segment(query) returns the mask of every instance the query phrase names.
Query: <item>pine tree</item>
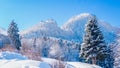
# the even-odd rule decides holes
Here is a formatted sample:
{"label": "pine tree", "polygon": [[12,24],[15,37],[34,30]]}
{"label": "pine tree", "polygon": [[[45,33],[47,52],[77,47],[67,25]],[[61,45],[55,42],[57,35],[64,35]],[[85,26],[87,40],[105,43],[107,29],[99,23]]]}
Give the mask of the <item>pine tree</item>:
{"label": "pine tree", "polygon": [[20,41],[18,32],[19,32],[17,25],[14,21],[14,20],[10,23],[7,33],[8,31],[8,35],[11,41],[11,44],[18,50],[20,50],[21,45],[21,41]]}
{"label": "pine tree", "polygon": [[107,49],[107,53],[106,62],[103,64],[105,64],[105,68],[114,68],[114,53],[111,47],[110,48],[110,44]]}
{"label": "pine tree", "polygon": [[87,62],[88,60],[93,62],[91,63],[93,64],[97,64],[95,63],[99,60],[101,60],[105,59],[106,53],[106,47],[105,43],[104,38],[101,31],[100,32],[100,27],[99,29],[98,24],[95,16],[93,16],[95,15],[91,16],[87,24],[86,23],[86,28],[85,29],[86,33],[83,39],[83,42],[81,46],[81,55],[80,56],[86,59]]}

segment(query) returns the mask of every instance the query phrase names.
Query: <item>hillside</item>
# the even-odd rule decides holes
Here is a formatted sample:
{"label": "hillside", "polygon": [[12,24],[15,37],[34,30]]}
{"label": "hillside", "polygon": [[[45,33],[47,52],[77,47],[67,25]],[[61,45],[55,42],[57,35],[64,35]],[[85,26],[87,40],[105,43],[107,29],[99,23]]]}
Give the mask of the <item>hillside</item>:
{"label": "hillside", "polygon": [[[32,38],[44,36],[48,37],[52,37],[64,39],[72,41],[77,41],[82,42],[82,38],[84,34],[84,31],[85,25],[87,22],[90,16],[91,17],[92,15],[88,13],[82,13],[84,14],[80,14],[73,17],[68,20],[63,26],[59,27],[58,26],[56,23],[57,23],[56,21],[52,19],[50,20],[43,21],[26,30],[20,32],[21,36],[24,38]],[[116,34],[119,30],[119,28],[114,27],[109,24],[98,19],[99,26],[101,29],[104,35],[104,37],[107,43],[110,43],[111,42],[115,39],[117,35]]]}
{"label": "hillside", "polygon": [[[52,19],[51,19],[44,21],[39,22],[41,23],[36,24],[33,26],[25,30],[20,32],[20,38],[22,46],[21,48],[21,52],[24,56],[27,53],[31,53],[26,56],[30,58],[29,59],[34,59],[32,60],[25,59],[24,61],[22,60],[17,61],[15,60],[10,60],[8,61],[8,59],[11,59],[11,57],[15,57],[14,55],[8,56],[7,61],[6,59],[4,60],[0,60],[2,63],[0,64],[4,64],[7,62],[9,62],[13,61],[14,62],[10,64],[13,65],[13,63],[18,63],[18,65],[17,67],[15,68],[19,67],[19,65],[25,65],[26,66],[25,64],[30,65],[34,62],[37,67],[35,67],[36,68],[40,66],[41,64],[42,63],[50,67],[49,62],[47,61],[50,60],[55,59],[61,59],[62,61],[66,61],[67,65],[73,68],[78,67],[78,68],[83,66],[83,68],[87,65],[88,67],[86,68],[89,68],[89,66],[89,65],[83,63],[79,63],[79,61],[84,61],[82,60],[84,59],[79,57],[81,44],[82,43],[82,39],[85,32],[84,31],[86,24],[88,21],[91,16],[92,18],[92,14],[87,13],[83,13],[72,17],[60,27],[58,26],[56,21]],[[113,43],[114,42],[119,44],[120,37],[119,34],[120,36],[119,30],[120,32],[120,28],[115,27],[105,22],[100,20],[101,19],[97,19],[98,23],[98,25],[103,33],[104,38],[106,43],[109,44]],[[7,35],[7,33],[4,29],[0,29],[0,48],[4,47],[3,46],[7,45],[6,48],[7,48],[8,45],[8,50],[9,50],[10,41]],[[40,59],[38,57],[45,57],[48,59],[48,60],[45,61],[42,62],[34,61]],[[114,49],[114,53],[119,55],[119,52],[116,51],[119,50],[119,46],[118,46]],[[34,54],[38,56],[36,57],[31,56]],[[116,57],[115,60],[116,61],[119,63],[119,59],[116,60]],[[93,64],[90,68],[93,68],[94,66]],[[0,58],[4,58],[4,56],[0,57]],[[31,66],[34,68],[34,66],[35,65]],[[6,65],[10,65],[8,64],[6,64]],[[28,67],[32,67],[30,66],[28,66]],[[51,59],[48,58],[53,58]],[[113,49],[112,47],[111,49]],[[43,60],[44,58],[42,58]],[[23,62],[24,64],[22,64]],[[22,67],[24,68],[24,66]],[[4,49],[5,47],[3,48]],[[2,52],[2,49],[1,50]],[[79,65],[81,66],[78,66]],[[4,68],[4,65],[3,67]]]}
{"label": "hillside", "polygon": [[[52,68],[53,65],[54,67],[54,62],[57,62],[57,60],[52,59],[48,58],[44,58],[42,60],[44,61],[40,61],[30,60],[26,58],[26,57],[16,53],[12,52],[0,52],[0,68],[8,68],[9,65],[9,68]],[[100,67],[95,65],[85,64],[87,63],[73,62],[67,62],[66,66],[64,67],[67,68],[102,68]]]}
{"label": "hillside", "polygon": [[0,34],[7,35],[7,33],[5,29],[1,28],[0,29]]}

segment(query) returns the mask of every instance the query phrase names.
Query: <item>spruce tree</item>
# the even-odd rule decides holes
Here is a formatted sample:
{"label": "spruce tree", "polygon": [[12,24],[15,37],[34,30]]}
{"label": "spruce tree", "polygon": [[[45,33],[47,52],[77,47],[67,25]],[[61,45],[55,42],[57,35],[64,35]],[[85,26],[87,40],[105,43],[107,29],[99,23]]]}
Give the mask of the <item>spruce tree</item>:
{"label": "spruce tree", "polygon": [[11,41],[11,44],[18,50],[20,50],[21,44],[21,43],[18,32],[19,32],[17,25],[14,21],[14,20],[10,23],[7,33],[8,31],[8,35]]}
{"label": "spruce tree", "polygon": [[107,54],[104,65],[106,66],[103,68],[114,68],[114,57],[113,46],[111,45],[109,45],[107,49]]}
{"label": "spruce tree", "polygon": [[95,15],[91,16],[88,22],[85,27],[86,27],[85,30],[85,34],[83,39],[83,43],[81,45],[81,53],[80,54],[82,55],[79,55],[87,60],[85,61],[92,61],[92,64],[97,64],[95,63],[99,60],[104,60],[106,55],[106,47],[104,39],[102,32],[101,32],[99,27],[98,26],[97,20],[95,16],[93,16]]}

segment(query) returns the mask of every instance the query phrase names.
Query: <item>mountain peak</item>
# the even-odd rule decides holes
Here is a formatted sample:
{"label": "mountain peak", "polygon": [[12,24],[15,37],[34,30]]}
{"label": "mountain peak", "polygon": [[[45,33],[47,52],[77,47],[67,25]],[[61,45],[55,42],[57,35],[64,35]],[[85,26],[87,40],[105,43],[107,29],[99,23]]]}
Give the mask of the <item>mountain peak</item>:
{"label": "mountain peak", "polygon": [[46,28],[44,27],[49,28],[51,26],[57,27],[57,24],[55,20],[53,19],[49,19],[45,21],[42,21],[36,25],[32,27],[34,27],[37,28],[35,27],[40,28],[40,27],[43,28],[41,27]]}
{"label": "mountain peak", "polygon": [[89,13],[84,13],[74,16],[67,21],[70,22],[80,19],[87,18],[93,15]]}
{"label": "mountain peak", "polygon": [[[45,36],[49,36],[53,35],[54,36],[53,32],[54,33],[57,35],[60,33],[60,29],[57,24],[55,20],[53,19],[49,19],[45,21],[42,21],[39,23],[33,26],[27,30],[21,32],[22,36],[24,33],[25,35],[29,33],[33,34],[31,35],[35,34],[37,36],[36,34],[39,33],[41,33],[38,35]],[[57,34],[57,32],[58,32],[58,33]]]}
{"label": "mountain peak", "polygon": [[87,13],[82,13],[76,16],[80,16],[81,18],[81,16],[86,17],[91,15],[93,14]]}
{"label": "mountain peak", "polygon": [[[82,41],[82,38],[84,34],[85,25],[88,21],[90,18],[94,16],[94,14],[87,13],[83,13],[78,15],[77,15],[69,19],[62,27],[62,29],[64,29],[66,31],[72,32],[76,38],[74,39],[80,39],[78,40]],[[113,41],[109,39],[115,39],[116,36],[115,33],[117,29],[109,24],[105,22],[103,22],[98,19],[97,18],[98,22],[98,25],[103,33],[104,36],[106,41],[108,42],[112,42]]]}
{"label": "mountain peak", "polygon": [[57,22],[53,19],[49,19],[44,22],[52,23],[56,23]]}
{"label": "mountain peak", "polygon": [[[81,43],[82,39],[82,38],[85,32],[84,33],[85,25],[88,21],[89,19],[90,18],[94,16],[94,14],[87,13],[84,13],[74,16],[67,21],[62,27],[63,28],[58,27],[58,26],[55,20],[53,19],[49,19],[45,21],[42,21],[29,29],[21,32],[21,35],[24,37],[28,38],[35,37],[39,37],[43,36],[52,37],[60,38],[70,40],[80,41]],[[114,41],[112,40],[116,38],[116,35],[114,31],[117,30],[117,29],[108,24],[105,23],[107,22],[103,22],[98,19],[96,20],[98,20],[98,24],[101,29],[101,31],[102,31],[105,38],[106,42],[109,42],[107,43]]]}

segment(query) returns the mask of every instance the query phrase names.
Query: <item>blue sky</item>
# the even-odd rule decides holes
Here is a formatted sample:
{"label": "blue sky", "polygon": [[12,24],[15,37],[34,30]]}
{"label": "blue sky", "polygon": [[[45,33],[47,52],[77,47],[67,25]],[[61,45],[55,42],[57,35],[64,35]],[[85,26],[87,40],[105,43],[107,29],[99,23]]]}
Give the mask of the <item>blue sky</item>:
{"label": "blue sky", "polygon": [[7,29],[10,22],[14,19],[16,23],[17,23],[20,30],[23,30],[28,28],[35,24],[41,22],[39,21],[44,20],[51,19],[51,18],[56,20],[58,25],[60,26],[64,24],[67,20],[73,16],[77,15],[81,13],[88,13],[95,14],[98,18],[107,22],[111,24],[112,25],[120,27],[120,0],[0,0],[0,27]]}

